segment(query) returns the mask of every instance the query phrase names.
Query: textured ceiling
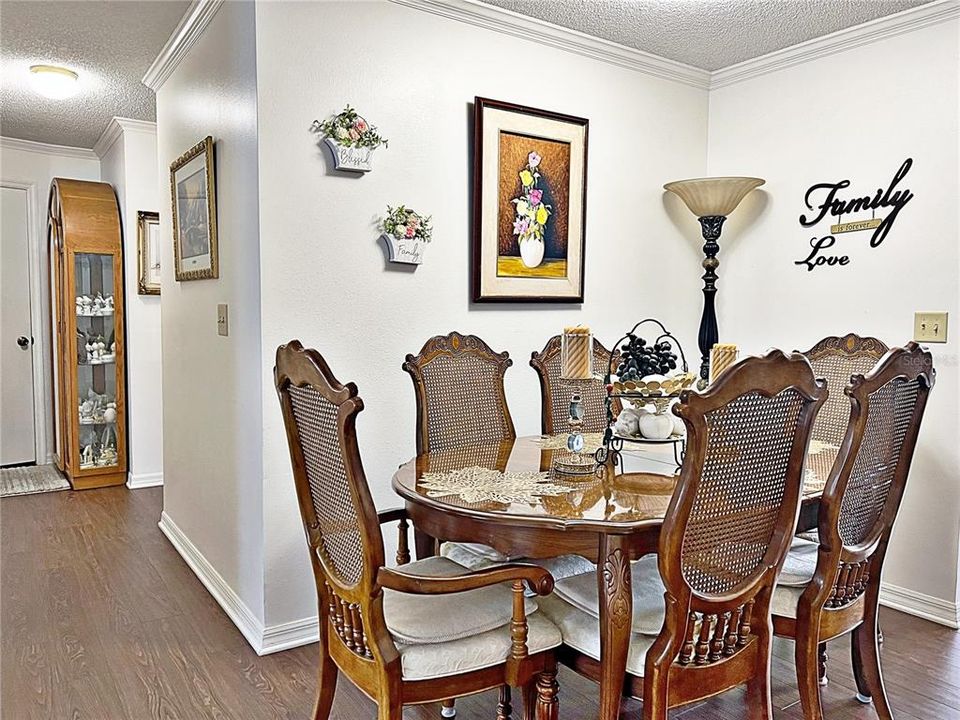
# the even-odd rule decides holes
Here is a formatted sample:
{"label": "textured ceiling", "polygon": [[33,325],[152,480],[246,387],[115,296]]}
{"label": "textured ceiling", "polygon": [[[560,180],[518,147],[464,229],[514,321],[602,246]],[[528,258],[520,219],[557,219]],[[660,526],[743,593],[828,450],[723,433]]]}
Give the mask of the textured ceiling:
{"label": "textured ceiling", "polygon": [[924,4],[931,0],[480,0],[489,5],[494,5],[703,69],[712,71],[871,20]]}
{"label": "textured ceiling", "polygon": [[[0,134],[9,137],[80,147],[91,148],[114,115],[145,120],[155,120],[155,101],[153,92],[139,82],[189,6],[189,2],[176,0],[160,1],[112,2],[89,0],[82,2],[3,0],[0,5]],[[33,64],[60,64],[80,73],[81,91],[68,100],[50,100],[36,94],[30,89],[28,67]]]}

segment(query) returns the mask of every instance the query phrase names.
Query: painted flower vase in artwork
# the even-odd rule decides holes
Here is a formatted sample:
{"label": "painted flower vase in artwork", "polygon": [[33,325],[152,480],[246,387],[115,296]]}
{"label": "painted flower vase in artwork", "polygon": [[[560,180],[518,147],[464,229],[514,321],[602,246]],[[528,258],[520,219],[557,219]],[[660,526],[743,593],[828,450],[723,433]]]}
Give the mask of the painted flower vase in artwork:
{"label": "painted flower vase in artwork", "polygon": [[426,243],[424,241],[414,238],[398,238],[389,233],[382,233],[381,237],[384,241],[388,250],[390,262],[418,265],[422,263],[423,259],[423,255]]}
{"label": "painted flower vase in artwork", "polygon": [[541,240],[530,238],[519,242],[521,258],[523,265],[528,268],[536,268],[542,263],[544,255],[544,242]]}
{"label": "painted flower vase in artwork", "polygon": [[514,206],[515,216],[513,224],[513,235],[517,236],[521,259],[524,266],[530,269],[540,266],[543,261],[545,249],[545,237],[547,225],[554,209],[545,202],[544,189],[538,186],[541,180],[540,165],[543,158],[535,151],[530,151],[527,157],[527,165],[517,174],[521,189],[519,196],[510,201]]}
{"label": "painted flower vase in artwork", "polygon": [[368,147],[358,147],[342,144],[327,136],[324,140],[326,146],[330,149],[333,157],[335,169],[344,171],[364,173],[372,170],[371,158],[374,148]]}

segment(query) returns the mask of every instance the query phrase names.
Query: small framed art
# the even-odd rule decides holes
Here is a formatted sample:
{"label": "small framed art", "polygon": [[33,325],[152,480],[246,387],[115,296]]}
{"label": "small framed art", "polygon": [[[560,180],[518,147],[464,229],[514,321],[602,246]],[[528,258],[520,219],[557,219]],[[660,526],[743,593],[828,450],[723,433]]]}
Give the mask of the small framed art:
{"label": "small framed art", "polygon": [[475,101],[473,254],[472,295],[474,302],[583,302],[588,128],[588,119],[477,97]]}
{"label": "small framed art", "polygon": [[155,212],[143,211],[138,211],[138,294],[145,295],[160,295],[161,291],[160,279],[161,259],[160,249],[159,214]]}
{"label": "small framed art", "polygon": [[215,173],[213,139],[209,136],[172,162],[170,169],[175,262],[175,276],[177,281],[218,278],[218,259]]}

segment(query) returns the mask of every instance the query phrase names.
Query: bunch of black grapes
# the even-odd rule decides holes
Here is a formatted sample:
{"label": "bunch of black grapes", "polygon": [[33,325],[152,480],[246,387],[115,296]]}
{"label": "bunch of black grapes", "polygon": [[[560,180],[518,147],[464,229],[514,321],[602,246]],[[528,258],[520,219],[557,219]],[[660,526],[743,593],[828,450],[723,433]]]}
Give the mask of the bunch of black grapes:
{"label": "bunch of black grapes", "polygon": [[677,355],[673,352],[671,343],[665,340],[658,342],[653,345],[647,345],[646,340],[633,334],[629,334],[628,338],[620,348],[621,361],[617,369],[617,374],[621,381],[637,381],[647,376],[654,374],[666,375],[677,367]]}

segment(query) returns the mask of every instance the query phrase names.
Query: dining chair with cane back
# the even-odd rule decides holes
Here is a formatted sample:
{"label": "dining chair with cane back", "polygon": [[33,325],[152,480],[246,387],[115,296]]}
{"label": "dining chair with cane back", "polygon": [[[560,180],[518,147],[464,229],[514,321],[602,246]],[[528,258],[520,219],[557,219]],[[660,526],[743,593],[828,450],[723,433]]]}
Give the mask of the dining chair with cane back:
{"label": "dining chair with cane back", "polygon": [[597,679],[602,648],[595,609],[600,591],[609,597],[632,591],[634,613],[620,621],[633,624],[623,694],[642,698],[644,720],[665,720],[669,709],[708,698],[745,684],[750,718],[772,719],[770,676],[772,633],[770,604],[779,571],[792,541],[800,505],[804,459],[813,421],[827,394],[825,382],[816,380],[804,356],[773,351],[764,356],[745,359],[730,367],[702,395],[686,391],[674,409],[687,428],[688,446],[678,483],[663,522],[656,563],[647,560],[608,567],[601,581],[585,584],[586,576],[558,581],[555,594],[540,603],[541,610],[559,626],[565,638],[559,659],[586,676]]}
{"label": "dining chair with cane back", "polygon": [[853,375],[868,373],[889,349],[885,343],[873,337],[864,337],[851,333],[842,337],[830,336],[821,339],[810,349],[803,353],[811,363],[815,376],[825,378],[830,394],[815,422],[812,437],[815,447],[811,460],[818,475],[824,479],[828,476],[840,445],[846,432],[850,413],[849,400],[843,391]]}
{"label": "dining chair with cane back", "polygon": [[[532,565],[505,565],[473,573],[447,558],[433,558],[411,563],[406,535],[408,521],[404,510],[376,511],[363,470],[356,435],[356,416],[364,408],[355,385],[338,382],[320,354],[295,340],[278,348],[274,375],[283,414],[300,511],[308,543],[318,597],[320,640],[319,688],[313,718],[323,720],[329,717],[339,671],[377,703],[379,720],[401,720],[403,705],[434,702],[500,687],[499,718],[511,715],[509,686],[523,687],[525,717],[554,720],[557,712],[556,667],[553,650],[560,642],[560,633],[525,595],[525,588],[538,595],[550,593],[554,582],[548,571]],[[386,568],[381,523],[399,522],[398,569]]]}
{"label": "dining chair with cane back", "polygon": [[[549,339],[541,352],[532,351],[530,363],[539,376],[541,391],[541,432],[547,436],[566,431],[572,389],[563,383],[561,376],[561,335],[555,335]],[[586,387],[578,386],[577,391],[583,399],[584,417],[580,432],[593,433],[603,433],[608,425],[606,410],[606,389],[600,377]],[[601,376],[608,370],[611,354],[595,337],[593,343],[593,356],[594,372]],[[618,401],[613,414],[618,414],[620,408]]]}
{"label": "dining chair with cane back", "polygon": [[413,379],[417,409],[416,441],[418,454],[478,444],[494,444],[517,437],[507,403],[504,387],[504,373],[513,363],[507,352],[496,353],[480,337],[451,332],[430,338],[416,355],[408,354],[402,367]]}
{"label": "dining chair with cane back", "polygon": [[845,389],[849,417],[838,455],[820,501],[818,543],[796,544],[789,554],[773,602],[775,634],[794,638],[799,689],[805,720],[823,719],[819,687],[818,647],[829,640],[852,632],[852,658],[859,701],[873,704],[881,720],[892,719],[880,669],[878,632],[878,607],[883,565],[892,529],[901,503],[928,395],[936,379],[931,355],[912,341],[904,348],[891,349],[869,373],[854,375]]}
{"label": "dining chair with cane back", "polygon": [[[813,368],[815,376],[826,379],[829,395],[814,424],[808,461],[808,467],[820,483],[825,483],[836,460],[841,442],[846,432],[850,415],[849,398],[844,394],[844,390],[853,375],[868,373],[889,349],[887,345],[877,338],[849,333],[843,336],[826,336],[804,353]],[[827,685],[827,649],[825,643],[820,647],[819,660],[819,680],[822,685]],[[819,541],[816,529],[799,534],[801,539],[815,542]],[[808,528],[816,525],[816,519],[811,516],[803,525]],[[878,637],[883,641],[882,632],[878,630]],[[810,507],[809,512],[814,512],[816,508]]]}

